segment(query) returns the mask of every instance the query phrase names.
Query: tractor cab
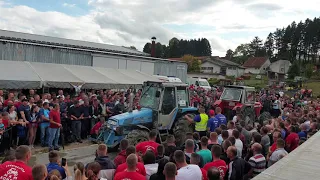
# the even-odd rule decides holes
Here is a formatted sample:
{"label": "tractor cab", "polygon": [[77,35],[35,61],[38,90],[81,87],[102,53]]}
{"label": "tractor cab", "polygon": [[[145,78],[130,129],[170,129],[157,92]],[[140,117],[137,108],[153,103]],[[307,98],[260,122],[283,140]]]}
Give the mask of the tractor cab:
{"label": "tractor cab", "polygon": [[244,86],[228,85],[230,86],[225,86],[224,90],[220,97],[220,100],[219,100],[215,102],[215,106],[219,107],[222,109],[222,113],[226,116],[228,120],[231,120],[234,115],[236,115],[236,110],[238,109],[240,110],[243,117],[243,118],[247,124],[253,124],[255,120],[256,114],[254,111],[255,99],[255,88],[253,87]]}
{"label": "tractor cab", "polygon": [[107,123],[107,128],[104,132],[104,142],[109,147],[116,147],[123,138],[127,138],[130,144],[134,145],[141,141],[148,140],[148,132],[152,129],[156,129],[160,134],[165,133],[172,133],[176,136],[176,140],[184,141],[185,133],[192,130],[187,122],[184,118],[185,115],[193,116],[197,112],[197,108],[189,107],[190,102],[189,97],[188,86],[189,85],[177,82],[154,82],[148,81],[143,83],[143,91],[140,100],[140,108],[129,112],[110,117]]}
{"label": "tractor cab", "polygon": [[178,112],[182,113],[191,109],[194,111],[197,109],[193,108],[189,108],[190,101],[189,97],[188,86],[187,84],[179,83],[173,83],[167,82],[163,83],[153,82],[145,82],[143,88],[143,94],[140,100],[140,106],[143,108],[149,108],[153,109],[155,114],[154,119],[154,123],[155,127],[159,130],[169,130],[173,124],[176,116]]}

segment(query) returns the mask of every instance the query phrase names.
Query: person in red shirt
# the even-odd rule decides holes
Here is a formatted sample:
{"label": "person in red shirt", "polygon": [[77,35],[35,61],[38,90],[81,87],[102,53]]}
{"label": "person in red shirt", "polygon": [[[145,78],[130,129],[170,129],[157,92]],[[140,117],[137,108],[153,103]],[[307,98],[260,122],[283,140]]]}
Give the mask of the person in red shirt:
{"label": "person in red shirt", "polygon": [[220,157],[222,153],[222,149],[220,145],[213,145],[211,149],[212,156],[213,160],[212,162],[206,164],[203,169],[207,171],[212,167],[216,167],[220,172],[220,176],[223,180],[227,170],[227,166],[225,162],[226,161],[221,160]]}
{"label": "person in red shirt", "polygon": [[48,143],[49,147],[49,151],[56,150],[60,151],[59,150],[58,142],[60,134],[60,128],[62,127],[61,123],[60,114],[60,108],[59,104],[54,104],[54,106],[52,110],[50,111],[49,116],[50,121],[49,130],[49,141]]}
{"label": "person in red shirt", "polygon": [[0,165],[0,179],[7,179],[14,180],[12,179],[19,180],[33,180],[32,173],[32,168],[26,165],[31,158],[31,152],[28,146],[22,145],[17,148],[15,152],[16,160],[17,161],[8,161]]}
{"label": "person in red shirt", "polygon": [[100,122],[99,120],[93,127],[90,132],[90,136],[93,138],[97,138],[99,134],[99,131],[103,124],[104,124],[105,120],[104,118],[100,118]]}
{"label": "person in red shirt", "polygon": [[153,130],[151,132],[150,130],[149,137],[149,141],[147,141],[141,142],[136,145],[136,149],[137,153],[142,154],[140,155],[146,154],[144,153],[148,150],[152,150],[155,154],[156,156],[158,155],[157,151],[157,147],[160,145],[157,143],[156,142],[157,132]]}
{"label": "person in red shirt", "polygon": [[129,144],[129,143],[127,139],[122,139],[120,143],[120,150],[121,150],[117,156],[116,157],[115,156],[114,163],[116,167],[126,162],[127,155],[126,154],[126,149],[128,148]]}
{"label": "person in red shirt", "polygon": [[8,99],[4,101],[3,106],[5,107],[9,105],[9,101],[14,102],[14,94],[13,93],[9,93],[8,95]]}
{"label": "person in red shirt", "polygon": [[[143,163],[138,162],[136,166],[136,171],[140,174],[144,176],[146,176],[146,170]],[[140,157],[136,154],[136,150],[134,146],[129,146],[126,150],[126,159],[129,155],[134,154],[135,154],[139,162]],[[120,173],[118,172],[122,172],[124,171],[128,168],[126,163],[123,163],[119,165],[118,166],[116,169],[115,174]]]}
{"label": "person in red shirt", "polygon": [[290,132],[289,130],[290,134],[287,137],[285,141],[286,141],[286,147],[288,152],[290,152],[294,150],[294,149],[298,147],[299,143],[299,137],[297,133],[296,132],[296,126],[293,126],[293,124],[290,128]]}
{"label": "person in red shirt", "polygon": [[[136,171],[138,167],[138,159],[136,155],[135,154],[131,154],[127,157],[126,162],[126,163],[122,165],[126,165],[127,168],[123,171],[116,174],[115,175],[114,180],[121,180],[125,179],[136,180],[144,180],[146,175],[142,175]],[[121,166],[120,164],[119,168]],[[142,165],[143,167],[143,164]]]}

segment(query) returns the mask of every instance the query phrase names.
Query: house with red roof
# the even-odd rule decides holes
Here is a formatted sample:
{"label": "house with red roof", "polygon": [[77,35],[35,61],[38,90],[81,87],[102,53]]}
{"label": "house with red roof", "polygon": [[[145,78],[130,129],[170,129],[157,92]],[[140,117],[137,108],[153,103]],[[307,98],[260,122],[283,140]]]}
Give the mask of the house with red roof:
{"label": "house with red roof", "polygon": [[267,70],[271,63],[268,57],[250,57],[243,65],[244,68],[245,66],[245,73],[254,74],[266,74]]}

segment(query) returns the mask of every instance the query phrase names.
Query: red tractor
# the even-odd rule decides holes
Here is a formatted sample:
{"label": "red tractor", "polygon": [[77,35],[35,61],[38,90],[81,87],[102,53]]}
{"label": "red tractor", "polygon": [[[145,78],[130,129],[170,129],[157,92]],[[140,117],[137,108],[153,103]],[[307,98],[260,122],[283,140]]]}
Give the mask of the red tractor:
{"label": "red tractor", "polygon": [[255,101],[256,94],[255,89],[254,87],[229,85],[231,86],[225,86],[224,90],[219,100],[216,101],[214,105],[221,108],[222,109],[222,113],[226,116],[228,120],[232,120],[233,116],[236,115],[236,110],[240,110],[241,113],[244,121],[248,124],[254,125],[255,122],[260,115],[260,111],[262,107],[261,103]]}

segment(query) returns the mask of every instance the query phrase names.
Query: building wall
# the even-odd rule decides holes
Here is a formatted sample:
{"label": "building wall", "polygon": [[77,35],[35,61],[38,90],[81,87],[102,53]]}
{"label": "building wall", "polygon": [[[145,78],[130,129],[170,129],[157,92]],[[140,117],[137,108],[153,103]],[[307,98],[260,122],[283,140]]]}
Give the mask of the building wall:
{"label": "building wall", "polygon": [[182,80],[182,82],[187,82],[187,69],[188,67],[186,63],[175,62],[165,61],[156,61],[154,64],[154,74],[156,75],[169,76],[173,76],[178,78]]}
{"label": "building wall", "polygon": [[215,64],[209,62],[205,62],[201,64],[201,72],[205,73],[220,74],[221,70],[221,67]]}
{"label": "building wall", "polygon": [[260,70],[260,74],[266,74],[267,70],[267,69],[270,65],[271,63],[269,59],[261,66]]}
{"label": "building wall", "polygon": [[154,74],[154,63],[150,61],[145,60],[145,61],[141,59],[128,57],[124,57],[108,55],[93,54],[93,66],[98,67],[110,68],[121,69],[125,69],[138,70],[145,73],[152,75]]}
{"label": "building wall", "polygon": [[208,80],[212,78],[217,79],[225,79],[225,76],[215,74],[211,74],[195,73],[189,73],[187,74],[188,78],[197,78],[208,79]]}
{"label": "building wall", "polygon": [[0,43],[0,59],[3,60],[24,61],[37,62],[50,63],[75,65],[90,66],[92,65],[92,58],[91,53],[79,51],[62,49],[46,47],[30,45],[13,43]]}
{"label": "building wall", "polygon": [[260,69],[258,68],[246,68],[245,71],[245,73],[258,74],[260,74]]}

